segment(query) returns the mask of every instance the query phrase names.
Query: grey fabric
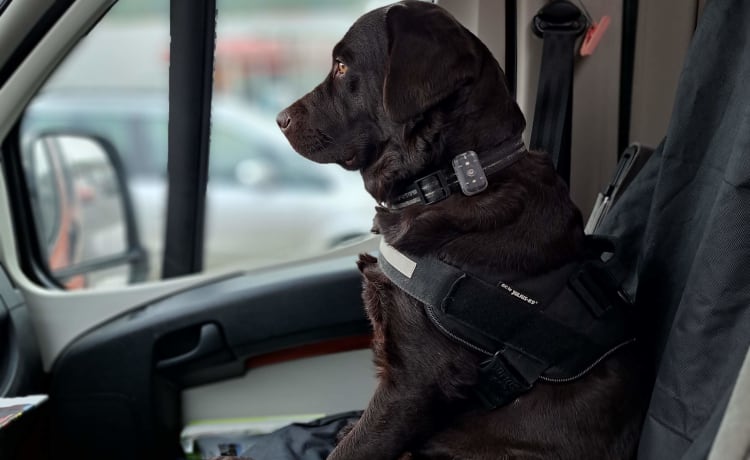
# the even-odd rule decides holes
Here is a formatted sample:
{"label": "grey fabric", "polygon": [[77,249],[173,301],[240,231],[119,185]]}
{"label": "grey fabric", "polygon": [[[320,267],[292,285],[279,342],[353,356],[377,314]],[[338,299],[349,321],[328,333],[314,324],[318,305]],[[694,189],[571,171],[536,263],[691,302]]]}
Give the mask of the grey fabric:
{"label": "grey fabric", "polygon": [[251,441],[252,446],[242,453],[240,458],[251,460],[325,460],[335,447],[337,434],[346,426],[357,421],[361,415],[361,410],[327,416],[307,423],[297,423],[286,426],[268,434],[255,437]]}
{"label": "grey fabric", "polygon": [[723,419],[710,453],[709,460],[745,460],[750,459],[750,351],[746,357],[730,399],[726,413]]}
{"label": "grey fabric", "polygon": [[627,275],[623,281],[623,288],[631,299],[635,299],[639,281],[637,269],[646,226],[661,162],[663,147],[663,141],[657,148],[623,193],[612,205],[609,211],[602,219],[595,229],[594,233],[616,236],[619,241],[621,252],[619,256],[620,262],[626,269]]}
{"label": "grey fabric", "polygon": [[621,237],[632,250],[627,261],[634,274],[628,285],[641,311],[646,344],[653,349],[655,384],[637,458],[646,460],[703,459],[708,455],[750,342],[750,25],[750,2],[743,0],[712,0],[706,7],[695,34],[677,90],[673,114],[665,140],[618,203],[614,206],[597,232]]}

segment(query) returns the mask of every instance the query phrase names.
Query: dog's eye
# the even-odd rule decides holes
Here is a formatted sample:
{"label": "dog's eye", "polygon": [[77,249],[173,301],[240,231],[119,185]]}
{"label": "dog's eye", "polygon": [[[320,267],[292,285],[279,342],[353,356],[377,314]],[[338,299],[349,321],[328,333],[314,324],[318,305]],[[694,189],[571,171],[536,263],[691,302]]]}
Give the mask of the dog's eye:
{"label": "dog's eye", "polygon": [[348,68],[345,64],[339,61],[336,61],[334,68],[334,74],[337,76],[341,76],[345,75]]}

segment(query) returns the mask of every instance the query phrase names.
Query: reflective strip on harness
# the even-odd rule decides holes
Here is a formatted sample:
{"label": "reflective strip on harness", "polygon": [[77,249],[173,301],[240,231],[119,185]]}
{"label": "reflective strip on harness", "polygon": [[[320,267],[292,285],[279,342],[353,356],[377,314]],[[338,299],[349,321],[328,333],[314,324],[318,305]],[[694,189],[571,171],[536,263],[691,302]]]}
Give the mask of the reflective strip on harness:
{"label": "reflective strip on harness", "polygon": [[402,253],[386,243],[384,238],[381,238],[379,249],[382,256],[396,269],[402,274],[408,278],[411,278],[413,274],[417,264]]}

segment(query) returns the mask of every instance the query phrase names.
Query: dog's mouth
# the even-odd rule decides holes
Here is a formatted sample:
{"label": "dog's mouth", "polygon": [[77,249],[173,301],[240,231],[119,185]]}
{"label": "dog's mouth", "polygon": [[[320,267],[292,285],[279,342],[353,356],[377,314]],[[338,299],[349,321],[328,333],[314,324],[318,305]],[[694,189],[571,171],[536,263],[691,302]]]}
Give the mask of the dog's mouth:
{"label": "dog's mouth", "polygon": [[337,162],[339,165],[348,170],[355,170],[359,169],[359,162],[356,154],[355,154],[350,157],[350,158]]}

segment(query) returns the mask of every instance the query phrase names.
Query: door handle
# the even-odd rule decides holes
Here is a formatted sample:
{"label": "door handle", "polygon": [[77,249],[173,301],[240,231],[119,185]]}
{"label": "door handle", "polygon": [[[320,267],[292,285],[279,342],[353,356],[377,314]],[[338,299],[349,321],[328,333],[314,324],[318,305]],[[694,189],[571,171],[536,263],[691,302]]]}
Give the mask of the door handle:
{"label": "door handle", "polygon": [[208,323],[201,326],[198,343],[190,350],[184,353],[171,357],[159,360],[156,365],[156,369],[163,369],[180,365],[203,358],[204,357],[221,351],[226,348],[218,325],[212,323]]}

